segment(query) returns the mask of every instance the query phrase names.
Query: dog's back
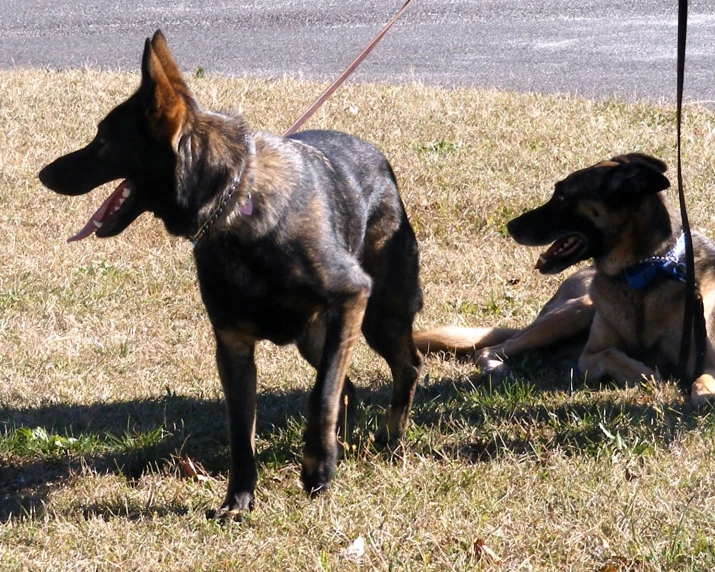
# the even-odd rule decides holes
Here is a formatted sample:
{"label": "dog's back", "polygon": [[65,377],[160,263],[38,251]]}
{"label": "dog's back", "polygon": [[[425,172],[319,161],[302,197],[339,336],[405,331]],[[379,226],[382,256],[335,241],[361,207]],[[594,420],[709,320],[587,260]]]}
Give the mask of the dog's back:
{"label": "dog's back", "polygon": [[[333,188],[333,192],[322,197],[327,203],[326,214],[333,217],[332,226],[344,239],[347,250],[358,258],[363,268],[373,280],[373,288],[382,290],[382,297],[389,296],[392,306],[404,307],[405,312],[413,316],[422,306],[422,297],[418,279],[418,252],[416,240],[398,191],[396,179],[389,161],[375,146],[356,137],[341,132],[316,130],[298,133],[288,138],[318,152],[309,151],[306,155],[312,160],[324,163],[312,173],[316,188]],[[391,294],[391,282],[398,272],[401,277],[395,282],[404,286]],[[320,181],[320,177],[331,177],[330,185]],[[403,290],[406,285],[413,286],[407,291]]]}

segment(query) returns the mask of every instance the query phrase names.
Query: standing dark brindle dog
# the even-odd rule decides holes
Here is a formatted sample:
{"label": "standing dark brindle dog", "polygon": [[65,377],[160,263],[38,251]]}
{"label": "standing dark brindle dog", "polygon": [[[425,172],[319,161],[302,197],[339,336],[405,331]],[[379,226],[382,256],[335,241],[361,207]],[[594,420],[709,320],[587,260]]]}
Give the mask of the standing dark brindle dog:
{"label": "standing dark brindle dog", "polygon": [[280,345],[295,342],[302,356],[318,371],[309,399],[302,472],[303,487],[312,495],[326,488],[333,477],[338,449],[336,435],[343,398],[354,409],[355,388],[346,377],[346,369],[360,328],[369,344],[389,363],[394,380],[391,403],[376,437],[381,442],[395,442],[405,430],[422,360],[412,341],[412,320],[423,304],[418,277],[418,247],[387,159],[373,146],[340,132],[308,131],[286,138],[248,130],[241,118],[202,111],[174,62],[160,30],[145,44],[140,88],[99,122],[96,138],[83,149],[59,158],[39,172],[42,183],[60,194],[79,195],[112,180],[125,179],[72,241],[94,234],[101,238],[117,235],[146,210],[162,220],[170,233],[192,239],[201,294],[215,333],[218,369],[227,403],[231,456],[227,497],[214,516],[237,515],[252,508],[257,475],[254,453],[256,394],[255,343],[263,338]]}

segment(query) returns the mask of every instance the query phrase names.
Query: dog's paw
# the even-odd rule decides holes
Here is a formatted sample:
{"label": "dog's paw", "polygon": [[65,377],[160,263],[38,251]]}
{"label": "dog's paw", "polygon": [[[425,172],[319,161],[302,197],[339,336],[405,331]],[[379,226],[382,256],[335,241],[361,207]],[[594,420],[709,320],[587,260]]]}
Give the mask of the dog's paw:
{"label": "dog's paw", "polygon": [[222,521],[232,520],[238,522],[242,521],[254,508],[254,496],[250,491],[228,495],[221,507],[207,511],[206,515],[208,519]]}
{"label": "dog's paw", "polygon": [[483,375],[491,376],[495,380],[500,381],[506,379],[511,373],[511,369],[504,361],[494,354],[490,352],[483,352],[476,358],[475,363]]}
{"label": "dog's paw", "polygon": [[396,431],[390,431],[387,424],[383,424],[375,434],[375,445],[380,449],[392,449],[398,446],[400,439],[400,434]]}
{"label": "dog's paw", "polygon": [[302,483],[307,494],[312,498],[314,498],[328,489],[335,472],[336,455],[327,455],[323,458],[318,457],[308,454],[304,454],[301,476]]}
{"label": "dog's paw", "polygon": [[408,419],[406,413],[393,411],[392,408],[388,408],[375,434],[375,443],[378,447],[392,449],[398,446],[408,423]]}
{"label": "dog's paw", "polygon": [[691,404],[696,407],[700,406],[706,403],[715,403],[715,380],[710,374],[703,374],[694,382],[691,388]]}
{"label": "dog's paw", "polygon": [[666,382],[667,378],[660,374],[659,368],[656,367],[653,371],[649,368],[645,368],[642,374],[641,373],[641,378],[647,382],[660,383]]}

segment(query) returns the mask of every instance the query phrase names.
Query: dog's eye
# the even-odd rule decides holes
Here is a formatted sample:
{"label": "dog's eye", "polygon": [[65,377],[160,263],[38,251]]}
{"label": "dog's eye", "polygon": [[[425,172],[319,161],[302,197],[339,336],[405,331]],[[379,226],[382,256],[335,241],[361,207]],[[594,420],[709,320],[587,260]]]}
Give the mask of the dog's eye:
{"label": "dog's eye", "polygon": [[594,217],[599,217],[600,215],[600,214],[599,210],[594,207],[593,209],[592,207],[592,213]]}

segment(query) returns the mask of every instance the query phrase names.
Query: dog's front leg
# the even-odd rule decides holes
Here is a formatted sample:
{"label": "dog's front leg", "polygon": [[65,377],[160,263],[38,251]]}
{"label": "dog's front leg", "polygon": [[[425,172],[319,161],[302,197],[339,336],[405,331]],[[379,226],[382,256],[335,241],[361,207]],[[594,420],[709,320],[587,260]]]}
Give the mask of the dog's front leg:
{"label": "dog's front leg", "polygon": [[[715,403],[715,350],[712,339],[709,335],[708,337],[704,367],[704,371],[694,382],[691,387],[691,392],[690,396],[691,404],[697,407],[705,403]],[[694,367],[694,351],[689,362],[689,367]]]}
{"label": "dog's front leg", "polygon": [[527,327],[507,340],[503,344],[486,348],[477,356],[476,363],[483,373],[504,377],[509,374],[509,368],[503,360],[522,354],[527,351],[549,347],[565,343],[589,329],[593,321],[595,312],[590,296],[585,295],[562,302],[552,299],[549,303],[548,310],[543,312]]}
{"label": "dog's front leg", "polygon": [[349,359],[361,326],[367,302],[369,289],[365,288],[327,312],[325,343],[317,373],[316,382],[309,399],[302,472],[301,476],[306,492],[312,496],[327,488],[334,474],[338,450],[335,430],[340,410],[340,399]]}
{"label": "dog's front leg", "polygon": [[257,471],[254,456],[254,447],[256,404],[256,368],[254,359],[255,339],[228,331],[216,331],[217,363],[226,403],[230,449],[230,464],[227,494],[223,503],[219,509],[208,514],[213,518],[240,518],[241,514],[252,510],[254,502],[254,491],[257,479]]}
{"label": "dog's front leg", "polygon": [[657,373],[638,360],[628,357],[626,353],[620,349],[621,337],[596,313],[590,332],[588,341],[579,359],[579,370],[593,380],[597,380],[608,375],[620,383],[637,382],[645,378],[657,377]]}

